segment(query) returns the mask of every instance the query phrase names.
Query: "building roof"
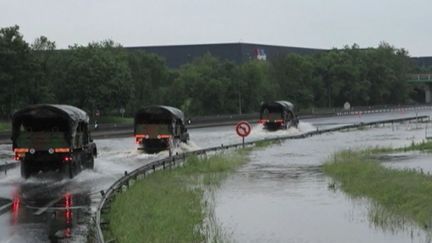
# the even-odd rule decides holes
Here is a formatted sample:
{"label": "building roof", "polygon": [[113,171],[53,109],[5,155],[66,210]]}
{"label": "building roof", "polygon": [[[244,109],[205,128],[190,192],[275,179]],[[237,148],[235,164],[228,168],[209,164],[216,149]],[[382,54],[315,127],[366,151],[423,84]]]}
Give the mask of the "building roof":
{"label": "building roof", "polygon": [[[313,54],[323,52],[330,49],[309,48],[272,45],[249,43],[240,43],[221,43],[199,44],[170,45],[150,46],[144,46],[124,47],[128,50],[135,51],[140,50],[158,55],[164,59],[170,68],[178,68],[183,65],[191,62],[195,59],[200,57],[208,53],[222,60],[226,60],[236,63],[243,63],[253,59],[264,60],[270,59],[292,53],[301,55],[308,54]],[[412,57],[413,62],[418,66],[428,67],[432,66],[432,57]]]}
{"label": "building roof", "polygon": [[197,58],[202,56],[208,53],[223,60],[227,60],[236,63],[242,63],[254,59],[264,60],[291,53],[300,54],[312,54],[327,51],[324,49],[293,47],[247,43],[220,43],[218,44],[207,44],[185,45],[150,46],[125,47],[126,49],[134,51],[138,50],[142,50],[147,52],[156,54],[162,57],[170,68],[177,68],[192,61]]}

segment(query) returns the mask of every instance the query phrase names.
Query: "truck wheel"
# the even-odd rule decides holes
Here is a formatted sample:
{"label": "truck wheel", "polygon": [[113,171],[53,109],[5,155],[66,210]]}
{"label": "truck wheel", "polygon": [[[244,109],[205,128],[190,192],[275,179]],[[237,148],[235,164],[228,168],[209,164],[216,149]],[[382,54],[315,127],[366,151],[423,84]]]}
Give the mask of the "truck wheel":
{"label": "truck wheel", "polygon": [[68,163],[63,166],[63,174],[69,178],[72,179],[74,175],[74,169],[72,163]]}
{"label": "truck wheel", "polygon": [[31,169],[28,164],[23,161],[22,160],[20,169],[21,171],[21,175],[23,178],[28,179],[30,177],[31,173]]}
{"label": "truck wheel", "polygon": [[94,159],[93,155],[90,155],[88,160],[86,164],[86,168],[90,169],[94,169]]}
{"label": "truck wheel", "polygon": [[84,165],[82,164],[84,163],[83,158],[85,157],[82,153],[81,157],[80,155],[76,161],[74,161],[74,174],[77,174],[81,172],[83,168]]}
{"label": "truck wheel", "polygon": [[296,118],[294,121],[294,125],[297,129],[298,128],[299,120]]}

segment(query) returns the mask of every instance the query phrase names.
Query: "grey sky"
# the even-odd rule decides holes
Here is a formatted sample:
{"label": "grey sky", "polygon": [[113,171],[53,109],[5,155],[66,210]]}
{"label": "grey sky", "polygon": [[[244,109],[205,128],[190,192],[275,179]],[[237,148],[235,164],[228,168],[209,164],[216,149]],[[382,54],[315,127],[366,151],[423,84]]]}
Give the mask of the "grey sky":
{"label": "grey sky", "polygon": [[44,35],[55,42],[60,49],[75,43],[82,44],[111,38],[125,46],[211,43],[228,42],[244,42],[318,48],[342,47],[346,44],[358,43],[362,47],[376,46],[381,41],[386,41],[397,47],[406,48],[412,56],[432,56],[431,32],[429,25],[432,21],[432,0],[424,0],[277,0],[125,0],[0,0],[0,28],[18,24],[27,41],[32,42],[37,36]]}

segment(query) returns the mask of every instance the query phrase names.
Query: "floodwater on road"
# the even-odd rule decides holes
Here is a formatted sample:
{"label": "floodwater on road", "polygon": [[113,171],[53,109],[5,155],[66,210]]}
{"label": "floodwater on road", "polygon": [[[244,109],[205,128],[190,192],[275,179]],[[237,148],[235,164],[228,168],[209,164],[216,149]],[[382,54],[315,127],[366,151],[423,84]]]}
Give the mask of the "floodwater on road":
{"label": "floodwater on road", "polygon": [[[156,159],[168,156],[168,152],[164,151],[157,154],[147,154],[137,151],[133,137],[96,140],[99,155],[95,162],[95,170],[85,170],[72,179],[62,179],[56,178],[56,174],[31,177],[28,181],[21,178],[19,167],[10,170],[6,174],[0,174],[0,242],[45,242],[50,241],[85,242],[88,229],[88,224],[97,204],[101,197],[100,191],[105,190],[126,171],[131,171]],[[309,122],[301,122],[298,128],[294,128],[283,131],[271,132],[264,131],[259,125],[255,126],[251,135],[246,139],[257,139],[278,136],[294,135],[316,129],[312,124],[317,123],[319,127],[325,127],[384,119],[381,114],[360,117],[356,116],[338,117],[320,119],[316,118]],[[207,147],[240,142],[232,127],[218,127],[190,130],[191,140],[188,144],[182,144],[178,152],[188,151]],[[323,147],[332,147],[325,136],[320,141],[318,137],[286,142],[290,147],[297,146],[297,150],[289,152],[282,146],[274,146],[276,150],[282,148],[279,152],[288,158],[309,158],[298,162],[303,165],[307,165],[306,161],[317,161],[314,154],[314,147],[320,147],[319,143],[323,142]],[[396,141],[395,146],[399,144],[411,134],[402,129],[397,130],[403,134],[399,142],[400,133],[390,133],[376,137],[370,137],[371,141],[383,139]],[[0,164],[11,160],[12,154],[10,145],[0,145]],[[353,133],[336,133],[337,134],[347,134],[352,143],[363,142]],[[318,179],[314,175],[320,172],[314,163],[312,167],[309,178]],[[401,114],[395,113],[390,118],[400,118]],[[298,154],[291,157],[290,153]],[[403,114],[408,117],[413,114]],[[308,146],[312,142],[312,149]],[[277,153],[273,156],[277,157]]]}
{"label": "floodwater on road", "polygon": [[[19,167],[9,170],[6,175],[0,175],[0,242],[43,242],[52,241],[83,242],[87,241],[88,226],[97,204],[101,197],[100,191],[105,190],[116,180],[123,176],[125,171],[129,172],[155,159],[168,156],[168,151],[150,155],[137,151],[133,138],[118,138],[116,139],[105,139],[96,141],[99,155],[95,162],[95,170],[84,170],[72,179],[64,179],[55,172],[50,172],[39,175],[33,176],[26,180],[21,177]],[[0,152],[6,154],[11,150],[10,145],[2,145]],[[3,161],[10,160],[11,156],[5,157]]]}
{"label": "floodwater on road", "polygon": [[292,242],[296,243],[317,242],[335,243],[340,242],[431,242],[431,232],[427,232],[412,223],[406,221],[402,223],[396,219],[383,224],[379,224],[371,219],[377,212],[381,214],[380,208],[372,202],[366,199],[353,199],[342,192],[329,186],[333,181],[321,172],[320,166],[335,152],[345,149],[359,149],[368,147],[383,146],[399,147],[408,145],[413,141],[417,142],[424,139],[424,129],[422,124],[404,124],[393,127],[389,126],[350,132],[337,132],[295,141],[286,141],[278,145],[274,145],[263,150],[254,151],[250,156],[250,162],[228,177],[215,194],[215,211],[216,221],[220,226],[226,241],[243,242]]}

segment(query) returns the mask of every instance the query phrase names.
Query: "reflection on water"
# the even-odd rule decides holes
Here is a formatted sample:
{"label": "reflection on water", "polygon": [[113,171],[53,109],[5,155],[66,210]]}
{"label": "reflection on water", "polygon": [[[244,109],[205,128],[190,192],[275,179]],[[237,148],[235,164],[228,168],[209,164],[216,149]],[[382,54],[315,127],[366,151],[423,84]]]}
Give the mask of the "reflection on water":
{"label": "reflection on water", "polygon": [[[397,130],[389,127],[383,127],[358,131],[328,134],[297,141],[287,141],[279,145],[275,145],[262,151],[256,151],[251,154],[251,161],[240,169],[223,183],[215,196],[215,215],[229,241],[240,242],[373,242],[379,243],[384,242],[431,242],[430,232],[403,218],[399,218],[384,210],[366,199],[353,199],[331,185],[335,182],[321,173],[320,166],[326,160],[335,152],[344,149],[358,149],[377,146],[391,146],[396,147],[408,145],[413,141],[418,141],[424,138],[424,130],[412,129],[412,124],[397,125]],[[397,135],[389,136],[393,129]]]}
{"label": "reflection on water", "polygon": [[55,242],[64,240],[81,242],[85,240],[85,234],[90,213],[89,211],[90,199],[88,193],[72,194],[68,189],[68,185],[56,184],[48,185],[45,183],[26,183],[17,186],[13,193],[10,208],[10,228],[6,231],[2,230],[2,238],[7,236],[8,241],[13,242],[44,242],[51,241]]}

